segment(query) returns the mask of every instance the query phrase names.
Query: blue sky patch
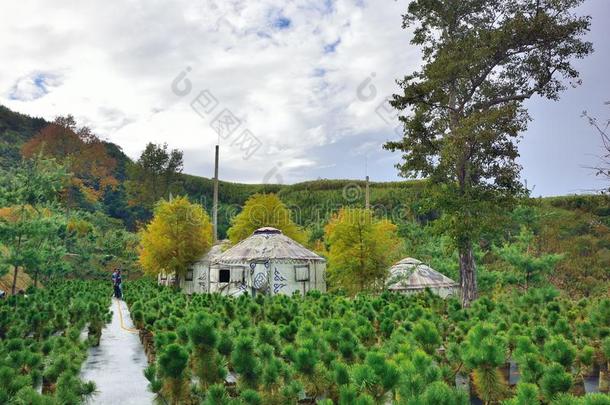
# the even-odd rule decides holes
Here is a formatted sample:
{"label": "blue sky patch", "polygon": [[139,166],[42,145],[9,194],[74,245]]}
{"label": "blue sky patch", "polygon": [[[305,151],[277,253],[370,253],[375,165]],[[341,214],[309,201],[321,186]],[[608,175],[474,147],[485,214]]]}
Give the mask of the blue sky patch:
{"label": "blue sky patch", "polygon": [[341,38],[338,38],[335,42],[328,44],[327,43],[324,47],[324,53],[333,53],[335,52],[337,47],[340,43],[341,42]]}
{"label": "blue sky patch", "polygon": [[326,70],[322,68],[315,68],[313,72],[313,76],[316,77],[324,77],[326,73]]}
{"label": "blue sky patch", "polygon": [[9,99],[13,100],[28,101],[35,100],[44,96],[49,93],[51,87],[55,87],[61,84],[60,78],[57,74],[45,72],[36,71],[17,80],[14,84],[9,93]]}
{"label": "blue sky patch", "polygon": [[288,18],[280,15],[279,17],[275,18],[275,19],[272,24],[275,28],[282,30],[284,29],[288,29],[291,25],[291,20]]}

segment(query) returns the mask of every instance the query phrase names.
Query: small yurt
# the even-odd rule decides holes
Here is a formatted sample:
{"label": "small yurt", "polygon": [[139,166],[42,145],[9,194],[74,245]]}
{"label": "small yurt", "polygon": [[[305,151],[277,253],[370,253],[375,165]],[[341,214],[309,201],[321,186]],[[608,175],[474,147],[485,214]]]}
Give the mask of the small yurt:
{"label": "small yurt", "polygon": [[261,294],[283,294],[290,295],[296,292],[303,294],[311,290],[326,291],[325,273],[326,269],[326,260],[285,235],[279,229],[268,227],[258,229],[250,236],[216,257],[210,267],[208,292],[217,292],[226,295],[239,295],[247,292],[252,295]]}
{"label": "small yurt", "polygon": [[434,293],[444,298],[459,295],[459,284],[416,259],[410,258],[406,258],[401,260],[391,267],[389,271],[390,274],[386,283],[386,288],[390,291],[411,294],[424,291],[425,289],[429,289]]}

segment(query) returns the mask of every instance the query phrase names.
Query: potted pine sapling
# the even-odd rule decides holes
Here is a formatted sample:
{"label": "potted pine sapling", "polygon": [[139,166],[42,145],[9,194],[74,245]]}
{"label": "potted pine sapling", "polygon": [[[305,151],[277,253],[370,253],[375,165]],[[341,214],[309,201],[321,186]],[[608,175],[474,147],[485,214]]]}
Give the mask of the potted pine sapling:
{"label": "potted pine sapling", "polygon": [[331,379],[330,373],[320,361],[320,357],[321,353],[318,349],[316,341],[311,338],[301,342],[301,347],[297,349],[294,355],[294,366],[298,374],[298,378],[303,385],[306,393],[313,399],[314,399],[325,391]]}
{"label": "potted pine sapling", "polygon": [[203,405],[228,405],[237,401],[232,401],[223,384],[215,384],[210,386],[205,395],[205,399],[200,403]]}
{"label": "potted pine sapling", "polygon": [[[576,356],[576,349],[570,342],[561,335],[557,335],[550,338],[544,345],[543,351],[546,358],[555,364],[559,364],[563,367],[570,379],[570,385],[568,389],[574,386],[574,382],[571,374]],[[552,398],[557,393],[562,392],[563,387],[567,385],[567,378],[561,373],[554,371],[553,367],[550,367],[551,375],[546,381],[547,385],[553,393]],[[579,394],[584,392],[584,385],[579,387],[574,388]],[[549,373],[548,366],[544,373],[543,380]],[[555,385],[559,391],[553,392]],[[544,383],[541,379],[541,385]]]}
{"label": "potted pine sapling", "polygon": [[576,360],[577,368],[578,372],[577,373],[579,380],[579,386],[581,386],[583,391],[581,392],[577,392],[577,394],[582,394],[586,393],[586,389],[585,382],[586,378],[591,375],[592,371],[592,367],[594,363],[595,357],[595,349],[590,346],[586,345],[578,352]]}
{"label": "potted pine sapling", "polygon": [[339,398],[339,390],[344,387],[350,384],[351,380],[348,366],[343,362],[339,360],[335,360],[331,366],[332,378],[332,382],[328,395],[334,402],[337,402]]}
{"label": "potted pine sapling", "polygon": [[557,398],[558,395],[569,391],[572,386],[573,380],[571,375],[565,370],[564,366],[558,363],[551,363],[545,368],[539,384],[545,399],[549,402]]}
{"label": "potted pine sapling", "polygon": [[240,389],[257,389],[260,382],[260,378],[262,370],[262,365],[255,355],[254,348],[254,341],[249,336],[242,336],[237,338],[231,357],[231,361],[235,370],[238,374],[238,385]]}
{"label": "potted pine sapling", "polygon": [[400,377],[398,382],[397,395],[402,401],[406,401],[413,400],[424,391],[427,386],[441,378],[441,370],[435,363],[433,359],[420,349],[412,350],[406,345],[398,356],[395,358],[398,363]]}
{"label": "potted pine sapling", "polygon": [[361,350],[360,345],[358,339],[349,328],[342,328],[339,332],[339,337],[338,350],[343,358],[348,364],[352,364],[357,358],[358,354]]}
{"label": "potted pine sapling", "polygon": [[162,388],[162,381],[157,378],[157,371],[156,364],[153,363],[148,365],[144,370],[144,374],[145,378],[149,381],[149,388],[152,393],[158,394]]}
{"label": "potted pine sapling", "polygon": [[214,324],[214,320],[207,314],[200,312],[191,321],[188,328],[187,333],[193,348],[191,360],[193,366],[194,374],[198,377],[201,390],[206,390],[208,386],[224,381],[227,371],[223,364],[222,359],[219,355],[217,349],[219,338]]}
{"label": "potted pine sapling", "polygon": [[417,322],[413,327],[412,334],[415,340],[426,353],[430,355],[434,355],[441,343],[441,338],[437,328],[434,323],[426,319],[422,319]]}
{"label": "potted pine sapling", "polygon": [[507,391],[507,385],[502,374],[498,368],[505,363],[506,351],[506,344],[504,340],[496,335],[495,329],[489,324],[483,323],[478,323],[469,332],[464,343],[464,349],[462,354],[465,365],[472,371],[472,381],[476,392],[479,398],[486,404],[494,403],[501,400],[506,397]]}
{"label": "potted pine sapling", "polygon": [[394,391],[397,386],[400,376],[398,368],[386,360],[384,355],[376,352],[369,352],[364,363],[354,366],[352,373],[352,380],[355,386],[359,388],[360,392],[365,392],[371,396],[377,403],[382,403],[388,400],[394,400]]}
{"label": "potted pine sapling", "polygon": [[190,383],[190,376],[188,372],[188,352],[178,344],[172,343],[165,348],[159,357],[158,362],[158,371],[163,383],[161,391],[169,400],[172,405],[177,405],[183,403],[188,392],[188,388]]}
{"label": "potted pine sapling", "polygon": [[45,370],[43,374],[43,378],[42,393],[51,393],[55,392],[56,387],[56,383],[62,373],[70,368],[71,364],[70,358],[67,355],[63,354],[52,358],[49,365]]}
{"label": "potted pine sapling", "polygon": [[303,389],[301,384],[293,378],[294,374],[290,367],[273,354],[272,346],[265,344],[259,348],[263,366],[263,370],[261,380],[261,390],[260,394],[264,404],[275,405],[282,405],[288,403],[294,403],[298,401],[299,395]]}
{"label": "potted pine sapling", "polygon": [[461,346],[460,344],[453,342],[449,342],[444,353],[444,358],[445,364],[450,370],[450,375],[448,380],[454,382],[455,386],[467,392],[470,392],[469,381],[467,374],[464,374],[464,363],[462,359]]}
{"label": "potted pine sapling", "polygon": [[523,382],[517,383],[516,394],[513,398],[503,402],[503,405],[540,405],[539,390],[537,385]]}
{"label": "potted pine sapling", "polygon": [[8,366],[0,365],[0,403],[10,403],[11,398],[22,389],[32,385],[29,376],[20,374],[14,369]]}
{"label": "potted pine sapling", "polygon": [[89,340],[91,346],[99,346],[101,336],[103,327],[105,323],[104,315],[99,305],[99,304],[93,302],[88,304],[87,310],[89,318],[88,332],[88,336]]}
{"label": "potted pine sapling", "polygon": [[470,405],[470,400],[468,394],[462,390],[450,387],[444,382],[440,381],[436,381],[426,386],[425,390],[419,395],[414,403],[421,405]]}
{"label": "potted pine sapling", "polygon": [[77,405],[82,403],[84,399],[91,396],[95,392],[96,388],[95,383],[91,381],[83,383],[78,377],[78,373],[69,371],[62,373],[57,382],[57,387],[55,396],[58,403],[69,405]]}
{"label": "potted pine sapling", "polygon": [[544,345],[543,351],[546,358],[554,362],[561,364],[566,370],[570,371],[576,357],[576,349],[572,343],[559,334],[551,337]]}
{"label": "potted pine sapling", "polygon": [[350,385],[341,388],[339,398],[338,405],[375,405],[374,399],[367,394],[359,394],[357,387]]}
{"label": "potted pine sapling", "polygon": [[233,340],[229,332],[223,331],[225,332],[220,332],[219,342],[217,348],[220,354],[228,360],[230,356],[233,349]]}

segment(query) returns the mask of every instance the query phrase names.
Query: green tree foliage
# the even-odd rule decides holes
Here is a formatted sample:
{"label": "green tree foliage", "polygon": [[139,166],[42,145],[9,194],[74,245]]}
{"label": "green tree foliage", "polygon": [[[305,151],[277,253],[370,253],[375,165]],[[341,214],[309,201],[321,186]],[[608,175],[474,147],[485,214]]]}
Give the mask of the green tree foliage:
{"label": "green tree foliage", "polygon": [[538,405],[541,403],[539,397],[539,391],[537,386],[533,384],[525,383],[520,383],[517,385],[516,396],[509,400],[503,402],[504,405]]}
{"label": "green tree foliage", "polygon": [[446,383],[438,381],[431,384],[426,388],[419,401],[418,404],[427,405],[465,405],[470,403],[467,392],[450,388]]}
{"label": "green tree foliage", "polygon": [[324,239],[329,248],[328,253],[328,279],[332,288],[344,288],[349,294],[354,294],[360,291],[377,291],[381,290],[387,277],[388,269],[399,256],[401,249],[401,243],[397,233],[397,227],[389,221],[376,219],[371,210],[353,208],[343,208],[334,216],[326,227]]}
{"label": "green tree foliage", "polygon": [[544,345],[544,350],[546,357],[553,361],[562,365],[567,369],[570,369],[576,356],[576,349],[569,341],[562,336],[552,336]]}
{"label": "green tree foliage", "polygon": [[[44,289],[30,289],[26,295],[12,296],[5,300],[0,300],[0,404],[81,404],[93,394],[96,385],[92,382],[85,382],[80,379],[82,364],[87,357],[88,347],[96,342],[96,337],[92,333],[92,327],[99,330],[109,319],[107,308],[110,303],[110,286],[106,283],[90,281],[64,280],[58,283],[51,283]],[[81,342],[80,334],[88,323],[90,338]]]}
{"label": "green tree foliage", "polygon": [[465,346],[462,355],[463,360],[467,367],[473,370],[473,381],[477,392],[480,398],[487,403],[494,402],[503,399],[506,394],[506,382],[498,369],[499,366],[505,363],[506,353],[506,343],[502,338],[497,336],[496,332],[492,326],[488,324],[478,324],[469,331],[465,341]]}
{"label": "green tree foliage", "polygon": [[64,226],[62,217],[57,215],[54,211],[59,196],[59,192],[65,183],[67,176],[62,167],[57,165],[53,160],[37,159],[24,161],[17,167],[0,175],[0,207],[6,207],[0,209],[0,249],[5,251],[0,257],[0,271],[9,267],[13,270],[12,294],[16,293],[16,286],[19,269],[23,269],[38,274],[39,268],[50,261],[54,262],[62,255],[63,251],[55,246],[61,246],[60,237],[60,229]]}
{"label": "green tree foliage", "polygon": [[129,180],[127,183],[127,189],[132,201],[130,203],[141,205],[148,209],[152,209],[159,199],[163,198],[167,199],[172,191],[179,192],[180,190],[175,187],[183,168],[183,153],[176,149],[168,150],[167,144],[159,145],[148,143],[137,161],[128,167],[128,172]]}
{"label": "green tree foliage", "polygon": [[561,364],[556,363],[552,363],[546,367],[543,375],[540,381],[540,386],[543,394],[547,400],[550,400],[556,398],[558,394],[568,392],[572,385],[573,380],[571,376],[564,368]]}
{"label": "green tree foliage", "polygon": [[538,285],[545,280],[545,276],[552,272],[555,268],[556,264],[563,258],[563,255],[557,254],[541,254],[536,252],[535,239],[533,232],[523,226],[520,233],[517,237],[515,242],[505,244],[503,247],[496,249],[496,253],[504,260],[511,265],[518,276],[518,281],[526,290],[532,285]]}
{"label": "green tree foliage", "polygon": [[156,205],[154,218],[141,233],[139,261],[146,273],[154,275],[161,273],[176,274],[176,286],[180,278],[184,276],[188,268],[206,252],[208,251],[212,243],[212,226],[207,214],[199,205],[190,203],[186,197],[181,197],[168,201],[162,200]]}
{"label": "green tree foliage", "polygon": [[194,350],[192,358],[195,374],[198,378],[202,389],[206,389],[210,385],[223,381],[226,376],[227,372],[222,363],[222,359],[218,356],[217,348],[219,341],[219,337],[214,325],[214,321],[206,313],[199,313],[193,319],[190,324],[187,332]]}
{"label": "green tree foliage", "polygon": [[187,367],[189,358],[188,353],[184,348],[174,342],[173,344],[168,345],[158,358],[159,373],[164,382],[162,391],[167,394],[173,404],[179,405],[186,394],[186,389],[189,376]]}
{"label": "green tree foliage", "polygon": [[412,114],[399,117],[404,125],[404,138],[400,141],[386,143],[386,148],[403,152],[404,161],[399,167],[401,174],[410,177],[427,176],[432,193],[431,204],[443,212],[445,223],[459,251],[463,304],[468,305],[478,295],[473,247],[483,230],[499,223],[498,218],[523,190],[518,179],[520,168],[515,160],[518,155],[516,143],[529,118],[523,102],[536,94],[554,100],[565,87],[560,77],[577,78],[578,74],[570,59],[584,57],[593,51],[591,44],[580,39],[589,29],[589,18],[575,16],[571,11],[583,1],[540,2],[495,0],[478,3],[466,3],[447,0],[439,1],[413,0],[403,16],[403,27],[415,29],[411,43],[422,47],[424,64],[420,70],[407,76],[400,82],[403,92],[393,97],[392,105],[400,111],[408,110]]}
{"label": "green tree foliage", "polygon": [[287,236],[301,243],[306,241],[306,234],[293,222],[290,211],[278,197],[276,194],[255,194],[247,199],[242,211],[233,219],[231,226],[228,231],[228,236],[232,243],[235,244],[251,235],[257,229],[263,227],[273,227],[279,229]]}
{"label": "green tree foliage", "polygon": [[260,361],[255,357],[254,350],[254,344],[253,340],[247,337],[239,337],[236,342],[235,347],[232,353],[232,362],[235,369],[240,375],[239,383],[245,388],[249,388],[256,389],[258,386],[262,369]]}
{"label": "green tree foliage", "polygon": [[[339,294],[308,293],[304,296],[228,296],[204,294],[185,295],[143,279],[125,284],[125,297],[135,319],[141,319],[144,327],[154,334],[156,354],[164,353],[169,346],[177,344],[191,352],[189,370],[197,371],[199,352],[212,353],[235,374],[237,385],[221,389],[222,378],[202,391],[195,380],[185,390],[184,403],[208,401],[279,405],[304,400],[312,401],[322,396],[336,404],[372,403],[421,404],[469,404],[469,392],[460,387],[452,388],[456,374],[472,377],[473,391],[482,401],[495,404],[508,399],[508,405],[546,403],[563,400],[562,393],[571,392],[572,382],[581,378],[580,364],[587,347],[596,348],[596,355],[603,349],[602,326],[589,320],[605,300],[592,298],[576,301],[553,289],[532,287],[527,291],[516,289],[477,299],[470,308],[462,308],[457,299],[446,300],[429,293],[408,296],[386,292],[381,294],[360,294],[352,298]],[[510,356],[517,361],[522,378],[516,390],[509,389],[500,370]],[[571,368],[560,363],[569,364],[571,349],[579,347]],[[207,361],[211,373],[216,361]],[[583,396],[582,403],[594,400]]]}
{"label": "green tree foliage", "polygon": [[439,346],[441,342],[441,338],[435,325],[435,324],[428,320],[422,319],[415,324],[413,328],[413,335],[416,340],[425,352],[432,355]]}
{"label": "green tree foliage", "polygon": [[43,118],[33,118],[26,115],[11,111],[7,107],[0,105],[0,169],[7,170],[18,165],[21,159],[20,149],[22,144],[43,128],[47,123]]}

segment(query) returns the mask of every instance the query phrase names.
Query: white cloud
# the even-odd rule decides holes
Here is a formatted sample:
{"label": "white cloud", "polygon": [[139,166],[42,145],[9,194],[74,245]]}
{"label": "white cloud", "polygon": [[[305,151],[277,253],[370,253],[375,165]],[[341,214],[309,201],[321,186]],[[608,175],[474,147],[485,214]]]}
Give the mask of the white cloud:
{"label": "white cloud", "polygon": [[8,93],[11,100],[32,101],[44,96],[55,87],[61,85],[62,80],[60,74],[38,71],[34,71],[18,79]]}
{"label": "white cloud", "polygon": [[[377,147],[393,130],[374,113],[377,105],[397,87],[393,81],[420,63],[408,43],[410,35],[399,27],[408,0],[378,3],[349,0],[243,1],[115,1],[110,7],[105,2],[88,2],[24,0],[4,5],[0,18],[0,59],[12,62],[0,65],[0,102],[17,111],[51,119],[57,115],[70,113],[101,136],[117,143],[132,157],[137,157],[147,142],[166,142],[172,147],[185,150],[185,171],[206,176],[211,176],[213,147],[217,136],[209,125],[214,114],[228,107],[263,144],[256,154],[244,161],[242,152],[228,140],[222,141],[222,161],[228,180],[258,182],[280,163],[283,180],[289,182],[313,178],[311,170],[317,170],[315,176],[335,177],[332,168],[354,155],[342,150],[321,157],[315,151],[322,147],[331,148],[340,144],[343,150],[352,138],[357,147],[367,137],[371,147]],[[203,118],[193,112],[190,103],[203,89],[208,89],[220,103],[211,116]],[[191,70],[187,77],[192,83],[192,92],[180,98],[171,91],[171,81],[188,66]],[[374,72],[375,97],[369,101],[358,100],[357,89]],[[37,85],[36,75],[44,71],[44,86]]]}

